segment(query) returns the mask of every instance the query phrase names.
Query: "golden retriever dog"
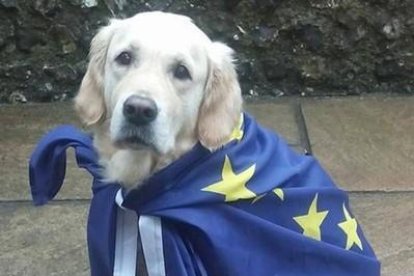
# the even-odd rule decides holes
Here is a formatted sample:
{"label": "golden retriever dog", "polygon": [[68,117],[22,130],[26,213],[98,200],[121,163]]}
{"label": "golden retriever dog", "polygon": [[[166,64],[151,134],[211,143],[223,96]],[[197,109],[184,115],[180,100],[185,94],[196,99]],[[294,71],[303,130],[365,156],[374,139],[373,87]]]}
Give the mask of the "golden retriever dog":
{"label": "golden retriever dog", "polygon": [[238,123],[242,109],[242,98],[236,72],[232,60],[233,50],[219,42],[213,42],[186,16],[160,12],[145,12],[124,20],[112,20],[108,26],[102,28],[92,40],[89,65],[78,94],[75,99],[75,108],[83,122],[93,130],[95,146],[100,156],[100,161],[105,169],[105,175],[108,181],[117,181],[130,188],[139,185],[140,181],[178,158],[193,147],[198,141],[207,148],[213,150],[222,146],[227,140]]}
{"label": "golden retriever dog", "polygon": [[[170,275],[165,271],[189,271],[188,275],[379,275],[380,265],[357,223],[349,211],[347,194],[336,187],[333,181],[313,157],[295,153],[278,135],[260,126],[247,114],[242,114],[242,96],[232,56],[234,51],[222,43],[212,41],[185,16],[160,12],[145,12],[124,20],[113,20],[94,37],[91,44],[89,65],[75,101],[75,107],[83,122],[94,131],[94,142],[108,183],[118,182],[130,191],[126,191],[117,185],[99,191],[103,196],[92,198],[88,235],[92,271],[102,269],[118,275],[134,275],[137,266],[136,257],[145,259],[138,262],[138,270],[148,268],[148,275]],[[96,167],[92,160],[89,143],[82,143],[80,147],[86,150],[83,162],[93,162],[86,167],[95,177]],[[153,205],[143,200],[146,192],[154,197]],[[42,166],[40,176],[48,175]],[[138,256],[139,242],[143,251]],[[172,170],[179,175],[166,174]],[[50,156],[50,146],[45,152]],[[181,169],[180,161],[185,162]]]}

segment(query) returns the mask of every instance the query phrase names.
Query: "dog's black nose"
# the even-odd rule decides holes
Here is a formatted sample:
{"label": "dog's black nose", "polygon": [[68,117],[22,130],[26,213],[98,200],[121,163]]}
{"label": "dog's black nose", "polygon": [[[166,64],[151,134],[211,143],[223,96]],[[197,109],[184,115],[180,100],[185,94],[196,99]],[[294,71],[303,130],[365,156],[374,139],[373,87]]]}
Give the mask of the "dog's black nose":
{"label": "dog's black nose", "polygon": [[157,107],[154,101],[151,99],[135,95],[133,95],[126,99],[123,106],[123,113],[126,119],[131,123],[138,125],[142,125],[147,124],[153,121],[156,117],[158,113]]}

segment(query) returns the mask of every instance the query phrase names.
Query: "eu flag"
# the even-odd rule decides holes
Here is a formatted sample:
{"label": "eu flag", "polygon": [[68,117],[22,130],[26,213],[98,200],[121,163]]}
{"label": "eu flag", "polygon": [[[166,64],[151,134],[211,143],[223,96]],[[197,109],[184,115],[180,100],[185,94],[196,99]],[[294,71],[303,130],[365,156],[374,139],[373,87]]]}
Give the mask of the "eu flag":
{"label": "eu flag", "polygon": [[88,246],[92,275],[135,275],[138,267],[145,266],[149,275],[332,275],[380,275],[380,264],[351,211],[346,193],[336,187],[332,180],[313,157],[295,153],[277,134],[262,127],[247,114],[243,114],[240,124],[233,132],[229,142],[219,150],[210,152],[199,143],[190,151],[150,177],[137,189],[126,191],[117,183],[109,183],[102,179],[101,170],[90,137],[71,126],[62,126],[53,130],[41,139],[30,160],[30,183],[34,203],[40,205],[52,199],[60,189],[65,175],[66,158],[65,149],[74,146],[78,165],[91,173],[94,179],[92,186],[93,191],[88,222]]}

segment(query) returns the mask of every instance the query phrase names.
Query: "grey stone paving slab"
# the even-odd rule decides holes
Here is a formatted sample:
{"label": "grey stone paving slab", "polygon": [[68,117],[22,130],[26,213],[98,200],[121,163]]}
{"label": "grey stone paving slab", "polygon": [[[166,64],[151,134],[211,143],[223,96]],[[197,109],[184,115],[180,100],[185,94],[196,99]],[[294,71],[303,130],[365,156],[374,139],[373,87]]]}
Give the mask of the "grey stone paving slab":
{"label": "grey stone paving slab", "polygon": [[379,96],[362,98],[350,97],[344,98],[304,100],[303,108],[313,151],[315,155],[344,189],[355,191],[414,191],[414,97],[392,97]]}
{"label": "grey stone paving slab", "polygon": [[[70,124],[79,125],[70,103],[54,103],[52,104],[4,105],[0,106],[0,183],[0,200],[6,200],[29,199],[30,197],[28,178],[28,163],[29,157],[34,148],[39,138],[49,130],[58,125],[63,124]],[[90,196],[90,182],[87,173],[77,168],[73,154],[69,151],[69,160],[68,164],[67,177],[62,189],[57,198],[86,198]]]}
{"label": "grey stone paving slab", "polygon": [[78,276],[89,275],[89,266],[86,245],[86,235],[85,231],[88,203],[84,202],[73,202],[69,203],[54,204],[41,207],[35,207],[28,203],[0,203],[0,275],[15,276]]}
{"label": "grey stone paving slab", "polygon": [[[30,199],[30,193],[28,177],[28,160],[30,154],[33,149],[34,145],[28,145],[22,144],[18,150],[14,150],[12,146],[1,144],[2,148],[4,145],[6,149],[0,151],[3,164],[0,168],[0,173],[1,177],[0,182],[0,200],[5,200]],[[89,198],[91,193],[91,183],[89,174],[84,170],[77,167],[73,152],[70,148],[68,151],[68,166],[64,183],[61,190],[58,194],[56,198]]]}
{"label": "grey stone paving slab", "polygon": [[293,104],[289,101],[277,102],[272,102],[257,101],[253,102],[249,102],[245,105],[245,109],[251,114],[264,126],[278,132],[287,140],[289,144],[295,144],[295,145],[300,143],[299,136],[299,131],[295,119],[295,112]]}
{"label": "grey stone paving slab", "polygon": [[[0,203],[0,271],[0,275],[60,275],[64,276],[81,275],[89,275],[88,259],[85,238],[88,201],[74,201],[64,202],[60,201],[41,207],[35,207],[26,202],[8,203]],[[412,217],[414,210],[414,192],[405,192],[403,193],[352,193],[350,197],[354,214],[381,261],[383,275],[414,275],[414,240],[411,235],[414,231],[414,221]]]}
{"label": "grey stone paving slab", "polygon": [[[19,105],[14,106],[6,105],[0,106],[0,150],[0,200],[7,200],[30,199],[28,179],[28,160],[31,152],[40,137],[49,130],[60,124],[74,124],[80,126],[72,108],[71,103],[53,103],[51,104]],[[298,131],[296,126],[293,107],[285,102],[283,103],[261,103],[247,104],[247,109],[259,119],[264,125],[276,130],[284,136],[291,145],[299,151],[301,151],[300,146],[294,146],[298,144]],[[63,186],[57,197],[63,199],[81,199],[90,197],[90,177],[85,171],[77,168],[73,155],[68,154],[70,158],[68,164],[67,176]]]}
{"label": "grey stone paving slab", "polygon": [[277,102],[273,100],[268,102],[261,100],[259,101],[252,101],[245,104],[245,110],[256,118],[259,123],[268,128],[276,132],[283,137],[290,146],[299,153],[306,153],[300,139],[300,132],[296,120],[296,112],[294,102],[289,100],[279,101]]}
{"label": "grey stone paving slab", "polygon": [[80,125],[72,109],[72,102],[65,102],[63,103],[34,104],[14,105],[0,105],[0,129],[2,134],[0,138],[1,143],[10,141],[23,143],[27,144],[35,141],[43,135],[48,130],[59,124],[71,124]]}
{"label": "grey stone paving slab", "polygon": [[400,275],[414,275],[414,240],[413,236],[414,230],[414,222],[413,218],[414,208],[414,192],[393,192],[391,193],[352,193],[350,197],[354,214],[368,239],[373,247],[382,264],[382,275],[387,275],[391,276]]}

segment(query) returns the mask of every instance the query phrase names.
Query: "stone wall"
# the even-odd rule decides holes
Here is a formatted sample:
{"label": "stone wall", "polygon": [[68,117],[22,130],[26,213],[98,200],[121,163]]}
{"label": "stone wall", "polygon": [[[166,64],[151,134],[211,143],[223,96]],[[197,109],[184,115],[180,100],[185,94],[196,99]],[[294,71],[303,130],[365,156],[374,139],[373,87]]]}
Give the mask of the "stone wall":
{"label": "stone wall", "polygon": [[343,95],[382,92],[414,94],[414,0],[408,0],[176,0],[134,1],[130,0],[0,0],[0,102],[49,101],[59,101],[72,97],[76,92],[86,67],[89,43],[97,28],[105,24],[110,17],[124,18],[140,11],[163,10],[189,15],[212,38],[226,42],[237,51],[239,76],[245,94],[256,95]]}

